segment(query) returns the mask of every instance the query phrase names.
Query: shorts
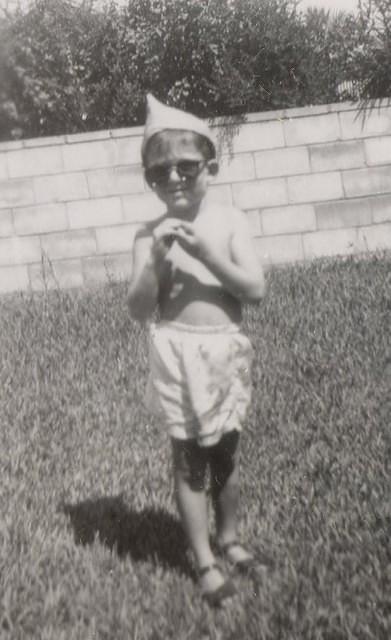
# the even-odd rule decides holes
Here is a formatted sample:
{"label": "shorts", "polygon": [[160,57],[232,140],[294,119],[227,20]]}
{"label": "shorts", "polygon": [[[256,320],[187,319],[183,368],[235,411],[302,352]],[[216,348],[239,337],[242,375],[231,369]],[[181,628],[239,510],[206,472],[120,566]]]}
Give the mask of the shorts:
{"label": "shorts", "polygon": [[217,443],[224,433],[234,430],[241,431],[251,397],[251,367],[253,350],[249,339],[241,333],[238,325],[196,326],[172,322],[157,323],[150,326],[149,360],[150,370],[146,394],[146,403],[149,410],[158,418],[171,437],[182,439],[196,439],[201,446],[211,446]]}

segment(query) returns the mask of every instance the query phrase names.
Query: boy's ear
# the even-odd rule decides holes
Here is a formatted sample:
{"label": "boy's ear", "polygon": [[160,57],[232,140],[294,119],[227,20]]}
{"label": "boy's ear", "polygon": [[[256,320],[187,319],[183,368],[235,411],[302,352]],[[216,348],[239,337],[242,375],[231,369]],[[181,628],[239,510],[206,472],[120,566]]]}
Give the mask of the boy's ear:
{"label": "boy's ear", "polygon": [[215,176],[218,174],[219,169],[219,165],[216,159],[212,159],[208,161],[208,166],[209,174],[214,177]]}
{"label": "boy's ear", "polygon": [[145,174],[144,173],[144,178],[149,188],[153,190],[154,189],[154,185],[152,184],[150,180],[149,181]]}
{"label": "boy's ear", "polygon": [[154,191],[157,185],[149,180],[148,179],[145,172],[145,168],[144,171],[144,178],[150,189]]}

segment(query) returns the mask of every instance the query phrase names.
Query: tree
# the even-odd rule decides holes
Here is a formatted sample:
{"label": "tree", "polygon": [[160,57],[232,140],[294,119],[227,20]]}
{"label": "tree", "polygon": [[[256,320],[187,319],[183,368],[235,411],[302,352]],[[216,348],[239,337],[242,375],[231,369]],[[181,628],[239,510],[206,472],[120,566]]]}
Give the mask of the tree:
{"label": "tree", "polygon": [[349,14],[332,19],[327,12],[298,12],[296,0],[130,0],[126,6],[97,4],[92,0],[85,0],[76,4],[70,0],[36,0],[26,13],[19,11],[0,22],[0,138],[35,136],[135,125],[143,123],[145,93],[149,91],[170,104],[190,110],[203,117],[239,115],[252,111],[282,108],[338,100],[338,84],[344,77],[352,50],[356,51],[356,24]]}

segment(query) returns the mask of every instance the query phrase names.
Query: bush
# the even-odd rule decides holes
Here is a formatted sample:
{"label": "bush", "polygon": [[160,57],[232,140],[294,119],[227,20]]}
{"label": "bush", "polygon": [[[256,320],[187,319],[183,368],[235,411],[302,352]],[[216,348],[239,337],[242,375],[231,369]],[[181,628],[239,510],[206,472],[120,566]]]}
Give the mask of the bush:
{"label": "bush", "polygon": [[352,77],[359,82],[361,89],[361,96],[364,100],[380,98],[391,96],[391,6],[389,0],[364,0],[360,3],[359,20],[359,41],[352,57]]}
{"label": "bush", "polygon": [[350,14],[340,14],[334,17],[323,11],[298,12],[295,0],[211,0],[205,3],[194,0],[130,0],[127,6],[118,6],[113,2],[102,7],[89,0],[76,4],[68,0],[36,0],[27,13],[18,11],[2,20],[0,26],[0,139],[75,132],[141,124],[144,118],[144,95],[149,91],[171,104],[191,110],[201,116],[234,115],[255,111],[329,102],[339,100],[338,83],[345,79],[352,51],[357,51],[358,25]]}
{"label": "bush", "polygon": [[[119,53],[124,47],[121,28],[115,8],[108,8],[105,13],[98,12],[90,1],[77,6],[66,0],[38,0],[26,14],[19,12],[3,21],[1,32],[1,86],[0,133],[1,137],[35,136],[97,129],[115,124],[110,114],[115,111],[117,126],[121,125],[121,110],[114,105],[119,92],[114,88],[121,83],[121,97],[137,93],[137,86],[130,86],[128,79],[131,73],[124,74],[123,64],[126,57],[131,62],[126,66],[131,67],[132,56],[127,50],[121,58]],[[131,117],[126,123],[132,124]]]}

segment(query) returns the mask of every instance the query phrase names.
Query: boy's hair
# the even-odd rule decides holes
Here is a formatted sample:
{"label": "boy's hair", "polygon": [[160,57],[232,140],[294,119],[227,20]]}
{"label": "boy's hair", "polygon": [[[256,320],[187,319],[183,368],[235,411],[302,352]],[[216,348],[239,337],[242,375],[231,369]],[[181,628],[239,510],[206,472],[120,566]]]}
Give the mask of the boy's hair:
{"label": "boy's hair", "polygon": [[143,165],[145,166],[147,156],[153,146],[159,146],[159,137],[162,133],[166,133],[171,131],[191,133],[196,147],[202,154],[205,160],[208,161],[216,158],[216,150],[214,144],[206,136],[190,130],[180,129],[167,129],[158,133],[157,133],[148,141],[147,145],[143,151],[143,158],[142,156]]}

